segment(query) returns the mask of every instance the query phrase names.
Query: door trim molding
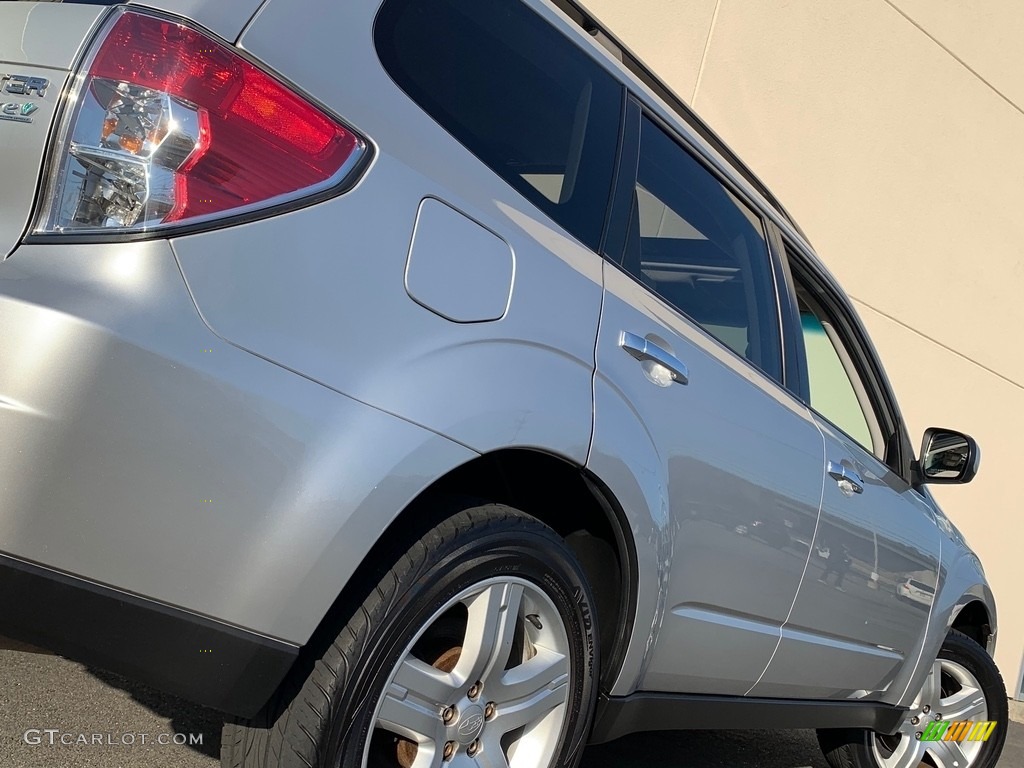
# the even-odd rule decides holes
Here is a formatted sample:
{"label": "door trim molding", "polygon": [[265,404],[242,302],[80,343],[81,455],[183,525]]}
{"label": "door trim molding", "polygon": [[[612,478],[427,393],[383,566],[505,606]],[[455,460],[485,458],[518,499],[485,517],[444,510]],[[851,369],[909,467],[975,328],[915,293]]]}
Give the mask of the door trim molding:
{"label": "door trim molding", "polygon": [[897,730],[908,709],[880,702],[800,700],[691,694],[640,693],[624,697],[609,697],[602,695],[599,701],[590,743],[604,743],[632,733],[648,731],[710,729],[777,729],[858,728],[891,734]]}

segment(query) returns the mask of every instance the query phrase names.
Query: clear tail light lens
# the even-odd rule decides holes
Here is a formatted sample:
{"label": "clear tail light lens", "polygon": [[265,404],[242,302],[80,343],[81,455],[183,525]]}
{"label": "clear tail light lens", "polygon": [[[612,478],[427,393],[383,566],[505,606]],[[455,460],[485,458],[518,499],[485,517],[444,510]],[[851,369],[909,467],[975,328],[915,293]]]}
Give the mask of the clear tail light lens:
{"label": "clear tail light lens", "polygon": [[38,233],[140,232],[219,219],[270,208],[343,185],[366,152],[366,144],[354,132],[225,45],[180,22],[123,9],[109,23],[79,79],[56,152]]}

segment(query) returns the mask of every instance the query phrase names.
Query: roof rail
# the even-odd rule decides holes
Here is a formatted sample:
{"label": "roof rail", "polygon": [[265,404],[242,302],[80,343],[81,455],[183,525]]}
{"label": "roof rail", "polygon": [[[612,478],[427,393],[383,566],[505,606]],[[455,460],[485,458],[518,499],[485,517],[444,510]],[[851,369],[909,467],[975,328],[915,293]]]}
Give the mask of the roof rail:
{"label": "roof rail", "polygon": [[613,34],[577,0],[550,0],[558,8],[587,33],[594,37],[635,76],[671,107],[685,123],[718,153],[806,240],[806,235],[764,183],[753,173],[725,143],[679,96],[660,80],[646,64]]}

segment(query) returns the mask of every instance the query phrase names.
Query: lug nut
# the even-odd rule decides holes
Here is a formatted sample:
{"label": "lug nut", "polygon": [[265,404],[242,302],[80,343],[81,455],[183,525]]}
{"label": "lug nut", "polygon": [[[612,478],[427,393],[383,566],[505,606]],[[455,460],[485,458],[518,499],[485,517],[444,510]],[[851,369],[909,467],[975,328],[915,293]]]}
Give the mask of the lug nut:
{"label": "lug nut", "polygon": [[442,714],[442,719],[445,724],[450,724],[454,719],[456,714],[456,710],[454,706],[449,706],[445,708]]}
{"label": "lug nut", "polygon": [[912,717],[911,722],[913,725],[918,725],[921,719],[917,716],[913,716],[915,717]]}
{"label": "lug nut", "polygon": [[923,708],[923,712],[924,714],[928,714],[930,711],[930,707],[929,705],[925,705]]}
{"label": "lug nut", "polygon": [[473,757],[479,752],[480,748],[480,744],[479,740],[475,740],[467,747],[467,756]]}
{"label": "lug nut", "polygon": [[474,700],[478,698],[480,694],[482,686],[482,683],[478,681],[470,688],[467,695],[470,699]]}
{"label": "lug nut", "polygon": [[935,720],[937,721],[941,721],[942,719],[942,715],[941,713],[937,713],[934,717]]}
{"label": "lug nut", "polygon": [[917,740],[921,740],[922,738],[922,732],[916,732],[915,735],[915,739]]}
{"label": "lug nut", "polygon": [[485,718],[489,720],[493,718],[495,714],[496,708],[494,702],[488,702],[485,708]]}
{"label": "lug nut", "polygon": [[455,749],[455,743],[450,741],[445,744],[443,755],[445,761],[450,761],[454,755]]}

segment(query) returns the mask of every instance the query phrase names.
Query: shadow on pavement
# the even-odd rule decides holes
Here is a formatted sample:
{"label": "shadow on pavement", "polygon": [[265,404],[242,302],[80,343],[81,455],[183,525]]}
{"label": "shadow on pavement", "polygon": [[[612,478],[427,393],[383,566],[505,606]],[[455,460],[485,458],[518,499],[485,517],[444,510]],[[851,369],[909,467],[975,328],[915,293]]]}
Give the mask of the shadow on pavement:
{"label": "shadow on pavement", "polygon": [[188,745],[188,748],[219,760],[221,743],[222,718],[218,713],[165,694],[101,669],[87,667],[86,671],[105,685],[122,690],[129,694],[135,702],[157,715],[169,720],[175,733],[193,734],[200,733],[204,734],[203,743],[199,745]]}

